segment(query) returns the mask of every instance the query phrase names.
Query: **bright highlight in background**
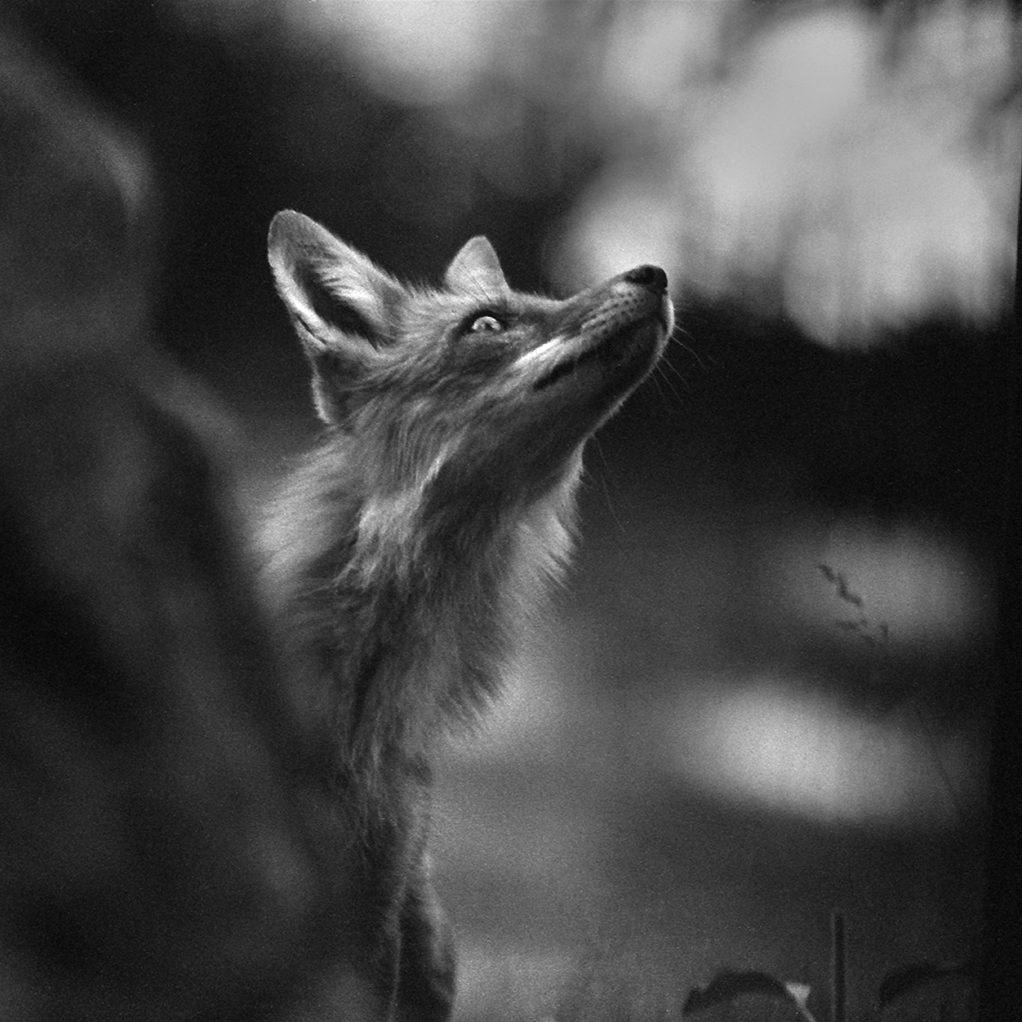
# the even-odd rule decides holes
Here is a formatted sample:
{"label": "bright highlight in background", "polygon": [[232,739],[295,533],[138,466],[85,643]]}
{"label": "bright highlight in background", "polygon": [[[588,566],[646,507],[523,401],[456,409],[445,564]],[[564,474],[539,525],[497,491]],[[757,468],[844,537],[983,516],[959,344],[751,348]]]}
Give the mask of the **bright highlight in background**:
{"label": "bright highlight in background", "polygon": [[[928,316],[958,315],[966,322],[987,323],[1006,309],[1013,270],[1020,131],[1018,112],[1002,102],[1016,74],[1009,8],[945,3],[921,12],[893,44],[889,24],[856,8],[835,6],[798,17],[779,18],[724,54],[722,73],[709,57],[723,44],[707,23],[707,6],[723,27],[733,23],[728,4],[689,5],[664,17],[663,30],[675,33],[684,60],[671,59],[650,12],[640,32],[624,16],[614,27],[629,43],[610,50],[607,104],[622,103],[615,155],[570,217],[564,243],[577,262],[571,285],[606,276],[645,243],[651,259],[673,254],[665,263],[689,288],[714,298],[738,297],[768,312],[782,311],[810,337],[828,344],[869,344],[883,329],[899,329]],[[613,62],[647,65],[645,80],[658,80],[641,95],[616,88],[627,76]]]}
{"label": "bright highlight in background", "polygon": [[963,736],[938,741],[930,739],[911,719],[894,716],[870,721],[833,700],[798,691],[781,679],[758,676],[738,685],[700,687],[682,701],[670,729],[675,768],[691,783],[734,799],[755,801],[825,821],[903,827],[940,827],[959,823],[959,806],[970,801],[979,786],[979,757],[975,745]]}
{"label": "bright highlight in background", "polygon": [[[598,154],[600,170],[551,238],[547,268],[557,286],[572,290],[639,262],[658,261],[677,283],[716,300],[736,298],[769,313],[783,313],[822,343],[864,345],[927,317],[959,316],[968,323],[987,324],[1006,311],[1013,271],[1021,120],[1018,108],[1018,24],[1007,3],[892,5],[881,15],[851,3],[780,9],[771,17],[755,17],[759,5],[738,3],[531,4],[368,0],[290,0],[285,8],[293,35],[318,49],[325,38],[372,88],[445,128],[464,193],[477,175],[505,193],[523,195],[557,187]],[[198,9],[197,0],[178,0],[184,10]]]}

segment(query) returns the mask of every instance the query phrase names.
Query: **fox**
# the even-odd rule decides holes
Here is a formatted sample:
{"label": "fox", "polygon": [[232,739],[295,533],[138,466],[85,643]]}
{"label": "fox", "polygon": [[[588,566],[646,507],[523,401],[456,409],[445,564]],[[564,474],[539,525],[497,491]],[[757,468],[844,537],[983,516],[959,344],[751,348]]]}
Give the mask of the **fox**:
{"label": "fox", "polygon": [[267,252],[274,282],[310,365],[314,407],[323,425],[322,437],[291,471],[266,510],[259,537],[264,595],[296,706],[320,755],[323,810],[361,851],[378,925],[360,966],[371,976],[378,1019],[449,1019],[455,999],[455,949],[430,881],[428,846],[432,765],[438,745],[456,726],[474,720],[498,693],[512,650],[570,560],[577,530],[575,505],[585,443],[652,371],[673,329],[674,314],[664,270],[643,264],[564,300],[513,290],[487,237],[474,236],[456,253],[437,288],[402,283],[308,216],[286,209],[271,219]]}

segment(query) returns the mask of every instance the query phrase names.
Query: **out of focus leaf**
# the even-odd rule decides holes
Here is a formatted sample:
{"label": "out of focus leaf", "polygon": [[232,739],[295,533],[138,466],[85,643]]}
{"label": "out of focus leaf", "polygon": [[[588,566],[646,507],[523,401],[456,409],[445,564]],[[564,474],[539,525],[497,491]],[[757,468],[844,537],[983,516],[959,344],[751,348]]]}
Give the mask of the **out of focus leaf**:
{"label": "out of focus leaf", "polygon": [[682,1016],[699,1015],[703,1017],[736,1022],[746,1019],[765,1022],[769,1019],[796,1019],[812,1021],[812,1017],[800,999],[783,983],[772,975],[759,971],[726,971],[719,972],[706,987],[697,987],[691,991],[682,1010]]}
{"label": "out of focus leaf", "polygon": [[887,973],[880,985],[878,1001],[883,1020],[922,1020],[939,1018],[943,1022],[954,1022],[968,1018],[972,989],[972,970],[970,965],[942,967],[923,962],[897,968]]}

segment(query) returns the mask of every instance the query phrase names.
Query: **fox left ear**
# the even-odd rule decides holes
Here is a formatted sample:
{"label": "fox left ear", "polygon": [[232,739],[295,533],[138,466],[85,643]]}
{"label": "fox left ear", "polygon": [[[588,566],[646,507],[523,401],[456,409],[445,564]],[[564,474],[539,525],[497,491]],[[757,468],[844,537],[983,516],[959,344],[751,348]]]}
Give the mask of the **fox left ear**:
{"label": "fox left ear", "polygon": [[275,282],[313,368],[313,395],[321,419],[338,426],[347,418],[352,396],[367,373],[387,359],[384,352],[391,343],[393,311],[405,298],[405,289],[366,257],[346,244],[321,225],[297,212],[286,210],[277,214],[271,223],[268,240],[268,255]]}
{"label": "fox left ear", "polygon": [[461,248],[448,267],[445,274],[445,283],[449,290],[476,293],[481,292],[488,293],[506,291],[508,287],[497,254],[486,237],[480,235],[472,238]]}

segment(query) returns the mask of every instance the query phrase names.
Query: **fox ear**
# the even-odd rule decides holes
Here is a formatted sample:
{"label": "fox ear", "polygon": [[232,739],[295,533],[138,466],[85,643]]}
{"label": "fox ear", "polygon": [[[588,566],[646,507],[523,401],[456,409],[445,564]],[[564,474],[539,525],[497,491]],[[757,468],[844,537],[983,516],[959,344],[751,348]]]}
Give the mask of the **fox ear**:
{"label": "fox ear", "polygon": [[445,283],[449,290],[476,293],[504,292],[508,287],[497,254],[486,237],[480,235],[472,238],[461,248],[448,267],[445,274]]}
{"label": "fox ear", "polygon": [[400,285],[359,252],[344,243],[315,221],[297,212],[286,210],[277,214],[271,222],[268,239],[268,256],[278,290],[304,341],[329,346],[340,341],[360,338],[378,348],[388,344],[390,312],[403,291]]}
{"label": "fox ear", "polygon": [[337,238],[314,220],[288,209],[277,214],[271,222],[268,239],[268,255],[278,291],[285,304],[313,367],[313,386],[318,412],[326,421],[335,423],[344,416],[344,396],[371,365],[380,361],[380,350],[391,342],[394,309],[403,297],[404,288],[366,257]]}

